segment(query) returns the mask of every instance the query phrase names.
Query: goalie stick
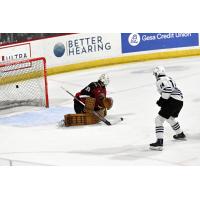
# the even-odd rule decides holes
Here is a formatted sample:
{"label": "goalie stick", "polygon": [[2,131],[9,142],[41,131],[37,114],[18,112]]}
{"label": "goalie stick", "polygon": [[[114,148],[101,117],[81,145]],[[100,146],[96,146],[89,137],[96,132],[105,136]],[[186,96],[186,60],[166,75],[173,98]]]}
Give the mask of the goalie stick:
{"label": "goalie stick", "polygon": [[[98,113],[96,111],[92,110],[92,113],[96,116],[103,122],[107,125],[113,125],[121,121],[123,121],[123,118],[121,118],[115,122],[112,123],[106,119],[106,118],[102,116]],[[63,87],[61,86],[62,89],[70,95],[81,104],[84,106],[86,105],[75,96],[70,92]]]}

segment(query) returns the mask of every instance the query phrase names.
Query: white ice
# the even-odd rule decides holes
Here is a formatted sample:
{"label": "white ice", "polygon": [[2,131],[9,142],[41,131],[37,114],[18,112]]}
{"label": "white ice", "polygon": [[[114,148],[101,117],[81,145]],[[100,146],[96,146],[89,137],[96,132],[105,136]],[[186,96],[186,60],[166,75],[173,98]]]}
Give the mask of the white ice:
{"label": "white ice", "polygon": [[[0,165],[102,165],[200,165],[200,94],[199,90],[200,80],[200,57],[173,59],[135,63],[123,64],[94,69],[72,72],[48,77],[49,89],[50,108],[21,107],[3,110],[0,111]],[[114,99],[114,105],[108,114],[107,118],[111,122],[123,117],[124,121],[112,126],[108,126],[103,123],[92,125],[76,127],[60,128],[57,126],[57,122],[63,119],[63,115],[69,113],[73,113],[73,99],[63,90],[59,87],[63,86],[73,93],[76,93],[92,81],[96,81],[99,76],[105,72],[110,76],[110,83],[108,87],[108,95]],[[153,67],[160,64],[164,65],[169,76],[173,77],[176,81],[178,87],[183,91],[184,97],[184,107],[178,119],[182,128],[187,136],[187,141],[174,141],[172,137],[174,133],[169,125],[165,123],[164,146],[164,151],[155,151],[149,150],[149,143],[156,141],[154,130],[154,120],[159,110],[155,103],[159,96],[156,90],[155,80],[152,74]]]}

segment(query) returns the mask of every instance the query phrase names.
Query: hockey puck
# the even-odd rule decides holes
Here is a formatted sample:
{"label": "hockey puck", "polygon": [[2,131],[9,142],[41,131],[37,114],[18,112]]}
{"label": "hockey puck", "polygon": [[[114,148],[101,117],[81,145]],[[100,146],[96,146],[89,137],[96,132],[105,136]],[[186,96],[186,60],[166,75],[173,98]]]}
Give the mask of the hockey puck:
{"label": "hockey puck", "polygon": [[17,86],[16,84],[16,88],[19,88],[18,84]]}
{"label": "hockey puck", "polygon": [[125,119],[121,117],[122,118],[120,118],[122,122],[123,120]]}

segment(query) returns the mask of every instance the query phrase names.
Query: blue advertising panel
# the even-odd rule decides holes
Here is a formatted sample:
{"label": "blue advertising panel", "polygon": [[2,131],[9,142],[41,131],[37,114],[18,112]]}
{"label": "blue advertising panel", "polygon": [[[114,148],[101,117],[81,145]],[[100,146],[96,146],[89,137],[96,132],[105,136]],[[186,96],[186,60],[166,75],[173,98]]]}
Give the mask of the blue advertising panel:
{"label": "blue advertising panel", "polygon": [[152,50],[166,49],[184,47],[199,46],[199,38],[198,33],[122,33],[121,35],[122,49],[122,53],[127,53]]}

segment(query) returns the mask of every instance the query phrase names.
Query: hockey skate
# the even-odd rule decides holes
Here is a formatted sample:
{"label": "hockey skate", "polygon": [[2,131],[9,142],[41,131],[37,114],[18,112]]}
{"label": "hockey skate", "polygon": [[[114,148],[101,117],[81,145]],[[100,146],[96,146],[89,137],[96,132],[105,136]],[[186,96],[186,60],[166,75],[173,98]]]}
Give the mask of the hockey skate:
{"label": "hockey skate", "polygon": [[156,139],[158,140],[154,143],[152,143],[150,144],[150,148],[151,150],[155,150],[162,151],[163,149],[163,139]]}
{"label": "hockey skate", "polygon": [[62,120],[58,122],[57,127],[64,127],[65,126],[65,122],[66,121]]}
{"label": "hockey skate", "polygon": [[182,131],[182,133],[174,135],[173,138],[177,140],[186,140],[186,137],[184,133]]}

